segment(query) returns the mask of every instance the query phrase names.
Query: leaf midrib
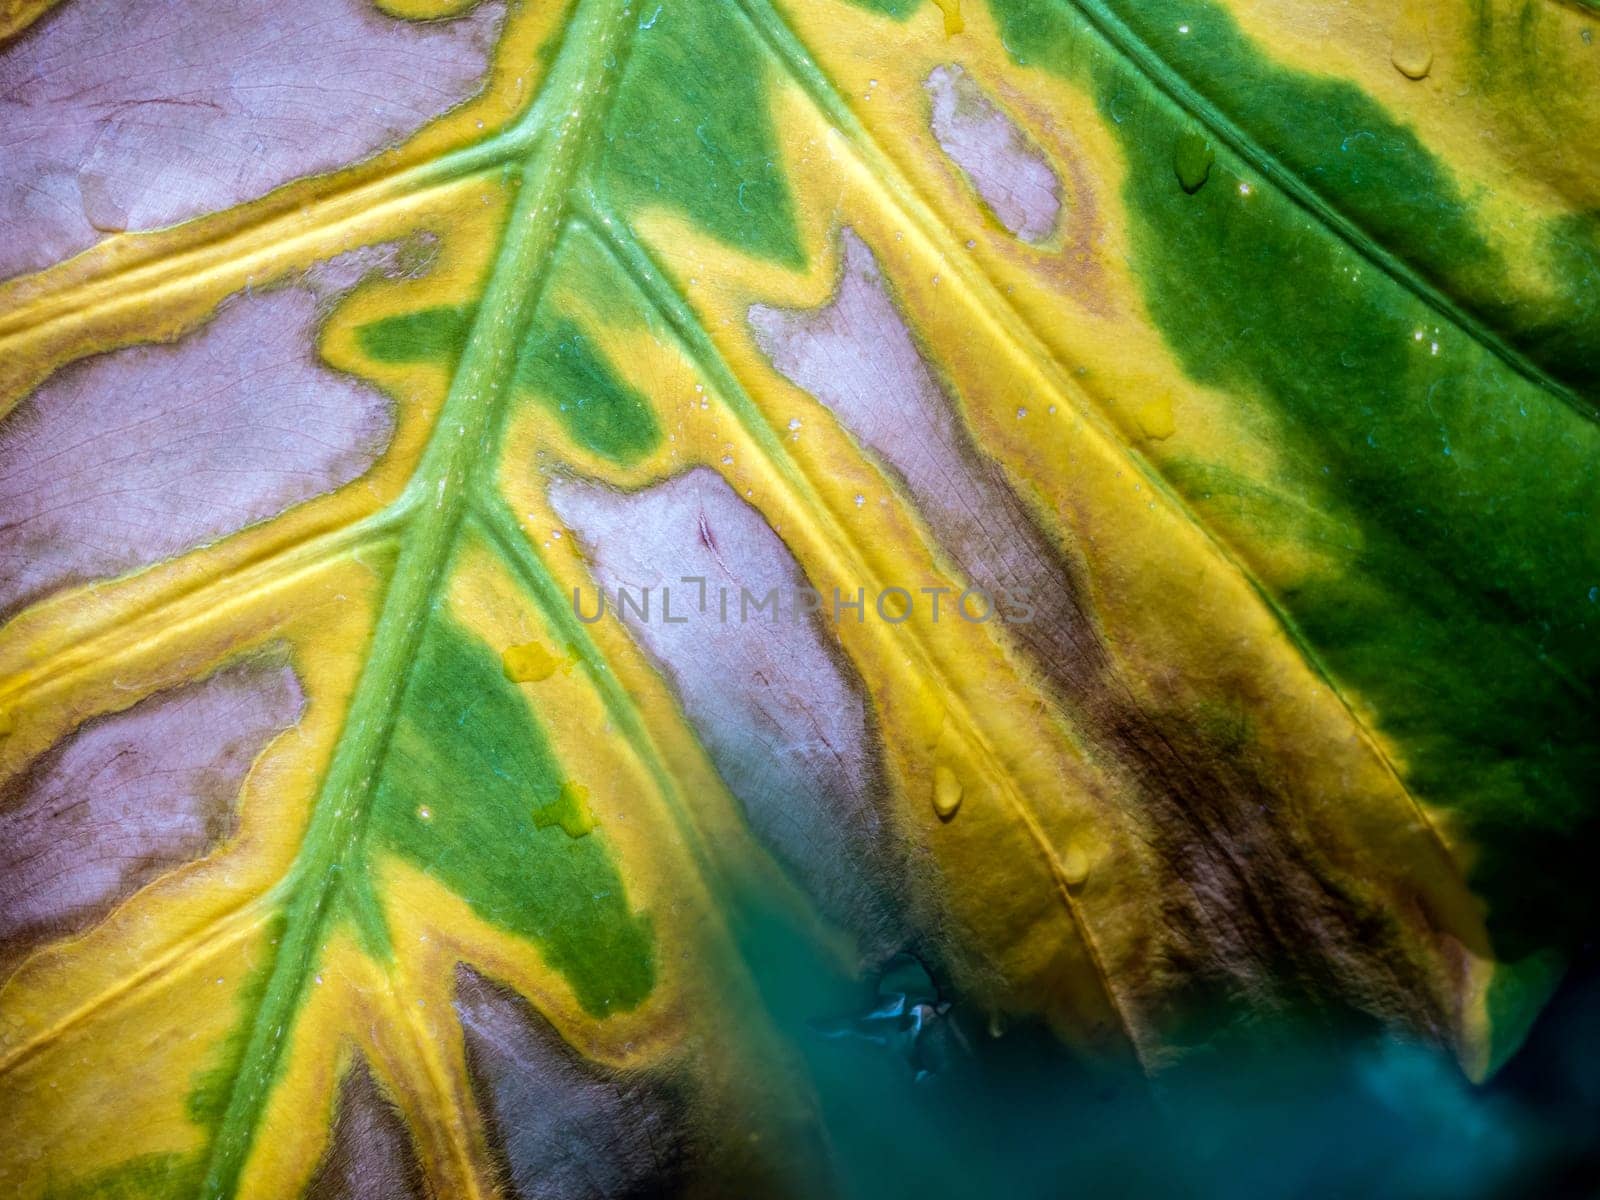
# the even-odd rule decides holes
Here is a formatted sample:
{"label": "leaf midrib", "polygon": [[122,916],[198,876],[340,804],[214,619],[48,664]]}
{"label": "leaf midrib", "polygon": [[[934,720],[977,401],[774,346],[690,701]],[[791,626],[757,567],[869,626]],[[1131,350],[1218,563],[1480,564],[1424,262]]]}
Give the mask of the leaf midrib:
{"label": "leaf midrib", "polygon": [[289,879],[284,931],[219,1125],[210,1146],[202,1197],[221,1197],[234,1192],[270,1091],[325,928],[335,881],[357,846],[382,759],[396,723],[396,698],[403,689],[472,496],[471,480],[491,467],[490,454],[514,350],[539,297],[568,205],[568,191],[605,111],[603,79],[620,72],[629,26],[627,0],[579,0],[539,98],[505,144],[517,148],[528,135],[533,143],[521,162],[519,187],[472,331],[414,478],[396,503],[409,509],[408,526],[372,639],[372,644]]}

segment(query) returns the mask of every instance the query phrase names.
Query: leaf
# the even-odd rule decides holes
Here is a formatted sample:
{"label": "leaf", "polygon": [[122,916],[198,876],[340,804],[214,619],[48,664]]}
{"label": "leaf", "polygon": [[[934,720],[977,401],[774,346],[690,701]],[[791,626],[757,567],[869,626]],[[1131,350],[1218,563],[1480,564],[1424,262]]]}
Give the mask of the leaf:
{"label": "leaf", "polygon": [[[1420,1049],[1371,1049],[1372,1032],[1447,1051],[1477,1081],[1512,1056],[1594,918],[1600,591],[1600,138],[1591,11],[1574,5],[1271,7],[1211,0],[871,0],[513,4],[426,0],[139,10],[125,0],[0,6],[0,895],[0,1188],[19,1197],[972,1194],[1104,1171],[1138,1191],[1153,1156],[1192,1194],[1248,1194],[1247,1176],[1207,1174],[1280,1119],[1311,1147],[1256,1191],[1305,1192],[1295,1162],[1327,1163],[1332,1188],[1384,1167],[1383,1135],[1453,1157],[1486,1195],[1523,1159],[1459,1132],[1490,1106]],[[1319,1113],[1372,1112],[1391,1077],[1433,1096],[1330,1155]],[[1132,1066],[1203,1130],[1191,1145],[1140,1098],[1093,1111],[1101,1070]],[[1298,1109],[1230,1088],[1255,1070],[1267,1091],[1336,1096]]]}

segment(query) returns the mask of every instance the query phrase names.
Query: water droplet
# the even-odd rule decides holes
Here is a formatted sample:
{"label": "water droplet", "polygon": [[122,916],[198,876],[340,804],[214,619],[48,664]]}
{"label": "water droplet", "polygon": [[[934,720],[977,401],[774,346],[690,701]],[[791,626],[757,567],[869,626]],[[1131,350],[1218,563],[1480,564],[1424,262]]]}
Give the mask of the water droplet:
{"label": "water droplet", "polygon": [[859,508],[865,505],[865,496],[859,493],[854,496],[854,503]]}
{"label": "water droplet", "polygon": [[1401,25],[1393,32],[1391,46],[1391,63],[1403,76],[1414,81],[1423,79],[1430,73],[1433,60],[1433,52],[1425,22],[1420,13],[1403,18]]}
{"label": "water droplet", "polygon": [[420,820],[425,821],[431,820],[432,814],[431,809],[425,806],[422,806],[417,809],[417,816]]}
{"label": "water droplet", "polygon": [[951,770],[943,764],[938,764],[935,769],[933,804],[936,815],[943,821],[950,821],[956,814],[961,804],[963,790],[961,782]]}
{"label": "water droplet", "polygon": [[1213,149],[1203,136],[1193,132],[1186,132],[1177,139],[1174,156],[1174,168],[1179,182],[1187,193],[1194,194],[1206,183],[1214,160]]}
{"label": "water droplet", "polygon": [[1087,877],[1089,865],[1088,857],[1083,848],[1076,842],[1069,842],[1060,856],[1059,863],[1062,877],[1068,886],[1075,888],[1083,884]]}
{"label": "water droplet", "polygon": [[128,214],[108,178],[98,173],[86,171],[77,178],[84,218],[98,232],[113,234],[124,232],[128,224]]}

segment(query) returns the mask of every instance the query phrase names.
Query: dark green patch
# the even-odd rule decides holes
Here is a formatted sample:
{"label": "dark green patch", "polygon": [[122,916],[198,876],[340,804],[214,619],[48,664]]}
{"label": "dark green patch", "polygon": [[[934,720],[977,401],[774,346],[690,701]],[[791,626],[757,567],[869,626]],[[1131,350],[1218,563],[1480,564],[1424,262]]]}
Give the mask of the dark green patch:
{"label": "dark green patch", "polygon": [[547,73],[554,65],[565,42],[578,0],[566,0],[561,18],[554,26],[555,32],[541,41],[535,52],[535,59]]}
{"label": "dark green patch", "polygon": [[549,408],[556,412],[572,439],[587,449],[624,465],[637,461],[660,441],[660,431],[646,398],[615,375],[609,363],[571,319],[537,320],[521,348],[515,377],[518,385],[541,396]]}
{"label": "dark green patch", "polygon": [[1545,950],[1504,965],[1496,974],[1486,997],[1491,1037],[1488,1057],[1491,1071],[1499,1068],[1521,1044],[1533,1018],[1556,989],[1567,966],[1566,957],[1558,951]]}
{"label": "dark green patch", "polygon": [[[519,690],[505,679],[497,656],[441,613],[435,612],[424,635],[377,784],[366,838],[368,861],[387,852],[400,855],[463,897],[481,918],[537,943],[546,961],[567,979],[585,1011],[598,1016],[635,1007],[648,995],[654,983],[653,938],[648,919],[632,913],[622,880],[601,836],[571,837],[556,823],[538,819],[562,803],[563,774]],[[371,884],[360,878],[348,890],[346,911],[378,908],[361,895]]]}
{"label": "dark green patch", "polygon": [[[1595,213],[1573,217],[1546,231],[1544,268],[1555,294],[1519,292],[1509,285],[1505,263],[1485,239],[1474,196],[1463,195],[1449,169],[1379,103],[1353,84],[1276,67],[1267,51],[1248,40],[1223,7],[1208,0],[1083,0],[1077,7],[1144,57],[1144,66],[1167,83],[1178,81],[1201,99],[1201,120],[1221,118],[1360,230],[1358,237],[1393,256],[1572,390],[1600,405],[1600,218]],[[1059,0],[999,0],[996,6],[1009,30],[1032,30],[1008,45],[1021,57],[1054,55],[1040,36],[1082,43],[1081,19]],[[1126,79],[1126,61],[1111,72]]]}
{"label": "dark green patch", "polygon": [[[551,306],[541,303],[520,349],[513,379],[518,389],[535,394],[556,415],[575,444],[624,466],[633,464],[659,444],[661,432],[647,398],[620,378],[606,358],[571,318],[550,312]],[[376,321],[359,328],[358,337],[364,353],[383,362],[441,362],[453,368],[464,348],[475,312],[471,306],[433,308]]]}
{"label": "dark green patch", "polygon": [[[1572,938],[1593,919],[1598,895],[1589,854],[1600,790],[1600,712],[1600,430],[1555,395],[1524,378],[1220,147],[1209,185],[1191,197],[1173,184],[1171,149],[1193,120],[1159,97],[1128,60],[1057,0],[996,0],[1007,44],[1017,56],[1092,84],[1130,165],[1125,194],[1134,236],[1133,266],[1154,317],[1190,375],[1235,397],[1239,428],[1272,431],[1277,474],[1228,489],[1222,463],[1167,470],[1192,505],[1274,579],[1292,579],[1309,528],[1326,569],[1278,587],[1275,597],[1321,664],[1377,712],[1381,729],[1401,746],[1407,784],[1426,800],[1456,809],[1484,851],[1473,881],[1489,898],[1498,951],[1511,959]],[[1123,18],[1294,169],[1359,219],[1365,231],[1471,302],[1497,267],[1465,204],[1418,142],[1355,88],[1274,68],[1210,5],[1156,1]],[[1587,307],[1565,299],[1546,310],[1545,347],[1593,347]],[[1589,247],[1579,246],[1567,266],[1567,293],[1595,286]],[[1316,524],[1293,514],[1320,509]]]}
{"label": "dark green patch", "polygon": [[604,184],[629,210],[661,204],[679,210],[728,245],[796,268],[805,262],[769,110],[768,56],[733,4],[661,4],[647,0],[625,74],[606,127],[601,172]]}
{"label": "dark green patch", "polygon": [[362,326],[357,330],[357,341],[363,353],[378,362],[393,363],[432,362],[454,367],[464,351],[476,311],[473,305],[437,307],[377,320]]}

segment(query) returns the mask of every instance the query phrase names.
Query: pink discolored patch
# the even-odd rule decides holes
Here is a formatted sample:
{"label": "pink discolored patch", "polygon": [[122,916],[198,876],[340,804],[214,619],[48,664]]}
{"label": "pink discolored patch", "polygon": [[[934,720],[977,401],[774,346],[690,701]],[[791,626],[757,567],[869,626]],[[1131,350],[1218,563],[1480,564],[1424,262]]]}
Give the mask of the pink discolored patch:
{"label": "pink discolored patch", "polygon": [[415,24],[385,16],[367,0],[213,0],[202,7],[131,0],[69,0],[0,49],[0,278],[41,269],[92,246],[104,233],[157,229],[261,196],[296,178],[338,169],[402,140],[479,89],[503,17],[504,5],[488,2],[460,19]]}
{"label": "pink discolored patch", "polygon": [[133,571],[207,543],[348,483],[365,472],[389,442],[394,425],[389,401],[377,391],[322,365],[315,355],[316,328],[327,293],[352,284],[360,272],[392,255],[372,247],[324,263],[287,288],[232,297],[209,324],[171,345],[134,346],[74,363],[51,377],[0,421],[0,617],[61,587]]}
{"label": "pink discolored patch", "polygon": [[305,1193],[306,1200],[424,1200],[429,1194],[410,1133],[400,1112],[379,1089],[365,1060],[357,1059],[343,1079],[336,1107],[332,1140]]}
{"label": "pink discolored patch", "polygon": [[489,1139],[511,1193],[518,1200],[559,1200],[683,1194],[681,1176],[693,1155],[687,1139],[686,1106],[667,1083],[636,1072],[618,1072],[584,1060],[523,997],[464,966],[457,967],[455,1008],[462,1025],[469,1071]]}
{"label": "pink discolored patch", "polygon": [[837,292],[829,304],[813,311],[792,311],[752,305],[747,318],[756,341],[780,373],[828,407],[848,431],[901,478],[943,546],[976,584],[1011,615],[1034,609],[1034,619],[1011,627],[1024,640],[1048,639],[1042,650],[1045,660],[1069,672],[1079,663],[1103,663],[1099,646],[1076,599],[1077,590],[1060,555],[1038,527],[1000,468],[978,450],[952,401],[924,359],[886,287],[872,252],[851,229],[842,231],[842,266]]}
{"label": "pink discolored patch", "polygon": [[288,665],[255,660],[222,670],[204,680],[154,694],[122,712],[90,720],[12,778],[0,782],[0,946],[7,954],[87,928],[138,888],[173,867],[200,857],[229,836],[235,827],[238,792],[254,760],[272,738],[297,723],[305,702],[297,677]]}
{"label": "pink discolored patch", "polygon": [[[636,597],[650,587],[653,607],[646,618],[629,608],[622,614],[631,631],[669,676],[702,740],[757,836],[808,889],[824,912],[860,936],[869,955],[898,949],[897,900],[901,867],[882,792],[875,733],[855,675],[806,603],[794,599],[808,583],[785,544],[715,471],[701,468],[631,494],[561,478],[550,484],[551,506],[579,537],[600,585],[616,600],[619,588]],[[590,617],[598,599],[580,597],[580,612]],[[820,602],[831,611],[831,592]]]}
{"label": "pink discolored patch", "polygon": [[1002,225],[1021,240],[1037,244],[1049,239],[1056,227],[1061,207],[1061,185],[1044,154],[962,68],[953,64],[935,67],[923,84],[931,100],[931,128],[941,148],[952,159]]}

